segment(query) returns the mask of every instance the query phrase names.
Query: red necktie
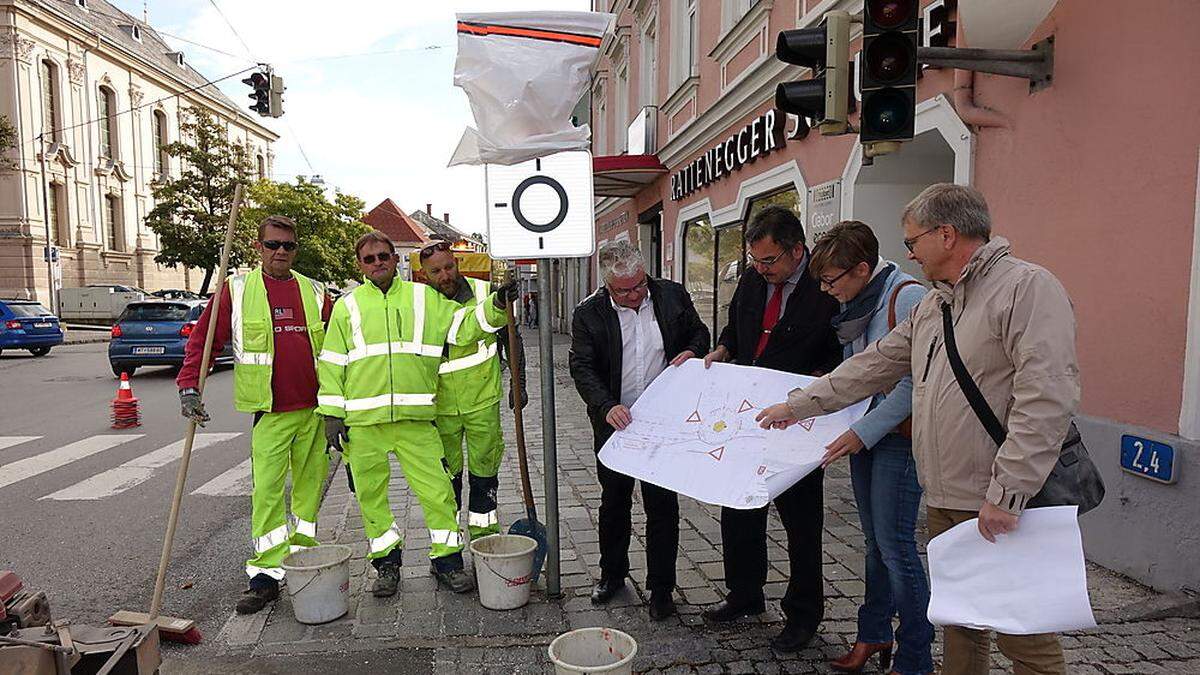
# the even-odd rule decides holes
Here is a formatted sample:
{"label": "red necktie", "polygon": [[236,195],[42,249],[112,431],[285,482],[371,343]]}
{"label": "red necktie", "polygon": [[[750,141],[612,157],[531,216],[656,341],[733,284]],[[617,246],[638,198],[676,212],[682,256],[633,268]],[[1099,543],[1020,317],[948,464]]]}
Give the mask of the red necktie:
{"label": "red necktie", "polygon": [[769,339],[772,330],[778,322],[781,312],[782,305],[784,284],[774,284],[774,290],[768,301],[763,315],[761,336],[756,348],[754,358],[757,359],[764,351]]}

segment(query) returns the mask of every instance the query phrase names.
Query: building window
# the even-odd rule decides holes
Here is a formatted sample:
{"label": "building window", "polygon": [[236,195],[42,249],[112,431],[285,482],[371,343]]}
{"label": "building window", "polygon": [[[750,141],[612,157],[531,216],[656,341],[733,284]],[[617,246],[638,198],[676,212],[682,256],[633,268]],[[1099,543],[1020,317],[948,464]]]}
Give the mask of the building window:
{"label": "building window", "polygon": [[100,87],[98,99],[99,135],[100,146],[99,151],[102,158],[115,159],[116,151],[115,139],[117,134],[116,129],[116,120],[114,116],[116,112],[116,101],[115,92],[107,87]]}
{"label": "building window", "polygon": [[266,173],[266,165],[264,156],[262,154],[258,154],[256,159],[257,161],[257,175],[259,180],[265,180],[267,176]]}
{"label": "building window", "polygon": [[607,138],[606,131],[607,127],[606,110],[606,103],[602,89],[596,92],[597,99],[596,116],[594,121],[593,138],[594,154],[602,156],[606,154],[606,142]]}
{"label": "building window", "polygon": [[723,0],[722,4],[722,35],[728,32],[742,17],[744,17],[758,0]]}
{"label": "building window", "polygon": [[688,291],[702,320],[713,334],[714,340],[716,336],[715,295],[715,232],[707,216],[688,221],[684,224],[682,265],[683,273],[683,284]]}
{"label": "building window", "polygon": [[671,72],[672,89],[677,87],[690,77],[696,74],[699,46],[698,0],[674,0],[671,43],[672,47]]}
{"label": "building window", "polygon": [[117,251],[122,249],[118,246],[121,242],[118,230],[121,224],[120,198],[112,195],[105,195],[105,202],[103,226],[105,230],[107,246],[108,250]]}
{"label": "building window", "polygon": [[628,64],[622,65],[617,74],[616,99],[614,105],[615,128],[614,132],[616,141],[615,154],[622,154],[627,150],[628,144]]}
{"label": "building window", "polygon": [[640,99],[642,107],[657,105],[657,46],[655,26],[652,22],[642,34],[641,45],[641,54]]}
{"label": "building window", "polygon": [[801,204],[799,192],[793,187],[788,187],[780,190],[751,198],[745,222],[749,222],[762,210],[770,206],[782,206],[791,210],[799,217],[801,217]]}
{"label": "building window", "polygon": [[61,238],[61,225],[59,203],[61,191],[61,186],[57,183],[53,183],[49,185],[49,190],[47,196],[47,204],[48,212],[47,227],[51,245],[57,245]]}
{"label": "building window", "polygon": [[47,58],[40,62],[40,70],[42,93],[42,128],[45,142],[57,142],[59,138],[59,125],[58,76],[57,66]]}
{"label": "building window", "polygon": [[169,172],[169,156],[165,148],[169,143],[168,128],[166,115],[162,110],[157,110],[153,113],[154,157],[154,170],[156,177],[165,178]]}

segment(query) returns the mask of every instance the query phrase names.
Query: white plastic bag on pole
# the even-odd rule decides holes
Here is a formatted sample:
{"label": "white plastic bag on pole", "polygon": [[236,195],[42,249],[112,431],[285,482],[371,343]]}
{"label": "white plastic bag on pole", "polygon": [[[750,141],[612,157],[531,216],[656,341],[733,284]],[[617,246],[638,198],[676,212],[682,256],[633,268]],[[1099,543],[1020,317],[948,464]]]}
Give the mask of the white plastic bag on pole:
{"label": "white plastic bag on pole", "polygon": [[590,130],[587,125],[576,127],[571,122],[572,111],[589,87],[591,70],[598,56],[600,43],[614,17],[611,13],[536,11],[528,12],[465,13],[457,15],[458,45],[454,84],[466,91],[477,127],[466,129],[449,165],[488,163],[510,165],[564,151],[589,149]]}

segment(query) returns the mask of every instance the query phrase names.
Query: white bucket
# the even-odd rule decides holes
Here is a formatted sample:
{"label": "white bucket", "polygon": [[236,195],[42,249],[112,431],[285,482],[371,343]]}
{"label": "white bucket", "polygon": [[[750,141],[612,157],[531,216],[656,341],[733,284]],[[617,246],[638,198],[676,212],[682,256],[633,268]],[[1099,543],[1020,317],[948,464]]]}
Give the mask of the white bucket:
{"label": "white bucket", "polygon": [[287,588],[291,599],[296,621],[306,624],[320,624],[335,620],[349,612],[349,560],[353,549],[343,545],[321,545],[300,550],[290,554],[280,563],[287,576]]}
{"label": "white bucket", "polygon": [[548,653],[557,675],[600,674],[613,675],[632,674],[632,661],[637,651],[637,643],[631,636],[619,630],[600,627],[591,627],[571,631],[556,637],[549,646]]}
{"label": "white bucket", "polygon": [[485,608],[496,610],[506,610],[518,608],[527,604],[530,595],[533,563],[537,543],[534,539],[519,535],[496,534],[471,541],[470,547],[473,557],[480,602]]}

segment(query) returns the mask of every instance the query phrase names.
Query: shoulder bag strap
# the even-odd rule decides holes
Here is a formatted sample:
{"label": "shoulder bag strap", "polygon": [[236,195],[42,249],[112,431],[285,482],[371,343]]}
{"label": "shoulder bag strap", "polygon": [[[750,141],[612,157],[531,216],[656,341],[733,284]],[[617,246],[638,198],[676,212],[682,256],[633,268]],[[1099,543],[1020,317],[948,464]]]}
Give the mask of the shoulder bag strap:
{"label": "shoulder bag strap", "polygon": [[896,286],[889,300],[887,317],[889,330],[893,329],[897,326],[896,305],[897,299],[900,292],[904,287],[912,285],[920,285],[919,281],[909,279]]}
{"label": "shoulder bag strap", "polygon": [[1008,433],[996,416],[967,370],[957,350],[950,305],[941,303],[945,344],[948,358],[957,382],[976,416],[998,447],[1002,445]]}

